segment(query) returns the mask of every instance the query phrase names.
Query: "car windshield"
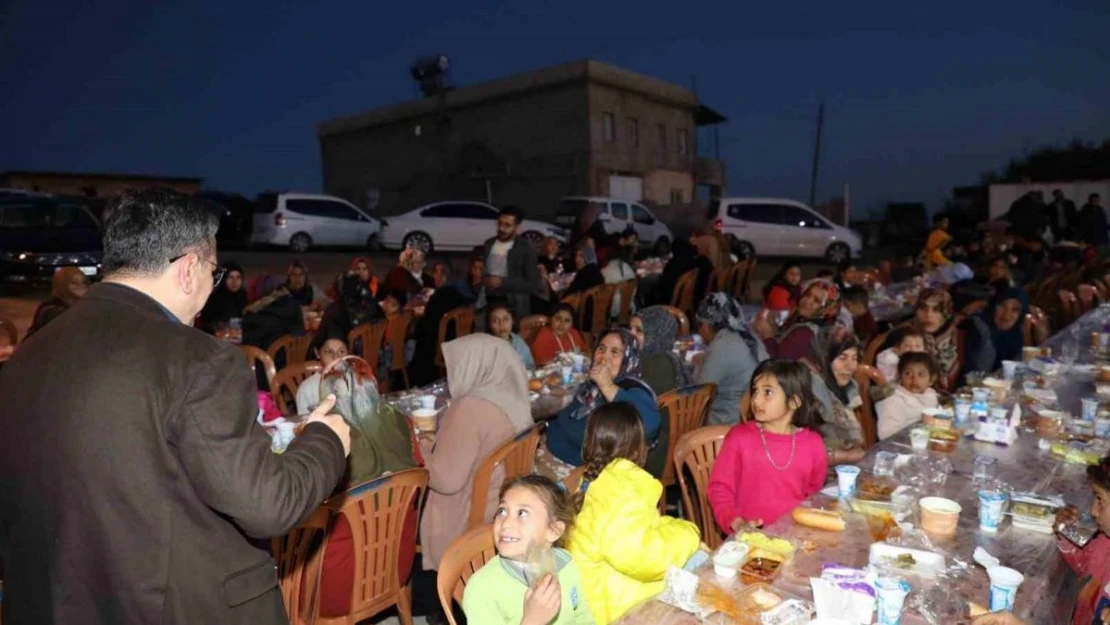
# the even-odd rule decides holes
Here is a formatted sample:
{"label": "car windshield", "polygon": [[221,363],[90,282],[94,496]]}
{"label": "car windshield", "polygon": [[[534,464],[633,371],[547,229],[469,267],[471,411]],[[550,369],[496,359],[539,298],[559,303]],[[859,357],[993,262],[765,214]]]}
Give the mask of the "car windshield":
{"label": "car windshield", "polygon": [[0,205],[0,228],[7,229],[90,228],[97,228],[96,222],[87,209],[76,203],[32,202],[16,201]]}
{"label": "car windshield", "polygon": [[584,199],[566,199],[561,202],[557,212],[555,222],[560,225],[567,227],[572,226],[580,214],[582,214],[587,207],[595,207],[600,212],[604,211],[604,203],[591,201]]}

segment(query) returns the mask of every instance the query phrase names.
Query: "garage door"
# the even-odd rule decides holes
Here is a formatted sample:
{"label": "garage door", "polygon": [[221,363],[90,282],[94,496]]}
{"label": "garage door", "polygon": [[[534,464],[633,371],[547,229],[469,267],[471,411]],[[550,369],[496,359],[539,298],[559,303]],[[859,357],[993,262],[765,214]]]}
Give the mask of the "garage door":
{"label": "garage door", "polygon": [[643,189],[643,183],[642,178],[638,177],[622,176],[609,176],[609,191],[608,195],[612,198],[629,200],[634,201],[642,201]]}

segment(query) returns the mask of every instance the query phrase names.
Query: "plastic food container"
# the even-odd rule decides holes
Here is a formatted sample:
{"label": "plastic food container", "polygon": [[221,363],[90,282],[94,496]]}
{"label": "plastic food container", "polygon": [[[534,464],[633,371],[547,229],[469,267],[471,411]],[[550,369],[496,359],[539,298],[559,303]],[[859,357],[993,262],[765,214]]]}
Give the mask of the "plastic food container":
{"label": "plastic food container", "polygon": [[761,583],[770,584],[776,579],[786,565],[787,561],[787,556],[783,554],[769,550],[756,548],[751,550],[739,570],[741,582],[745,584],[752,584]]}
{"label": "plastic food container", "polygon": [[926,497],[919,501],[922,529],[929,533],[946,536],[956,534],[960,513],[962,509],[959,503],[950,499],[939,497]]}
{"label": "plastic food container", "polygon": [[1063,506],[1063,501],[1058,498],[1046,497],[1025,493],[1014,493],[1011,498],[1011,517],[1013,527],[1046,534],[1052,534],[1056,511]]}
{"label": "plastic food container", "polygon": [[913,574],[926,577],[935,577],[944,573],[946,565],[944,556],[937,553],[894,546],[883,542],[872,543],[869,553],[869,563],[878,566],[887,566]]}
{"label": "plastic food container", "polygon": [[724,543],[712,557],[712,562],[715,574],[722,578],[732,578],[736,576],[739,569],[751,549],[745,544],[734,541],[729,541]]}
{"label": "plastic food container", "polygon": [[949,428],[932,428],[930,431],[929,449],[933,451],[942,452],[952,452],[958,447],[959,433]]}

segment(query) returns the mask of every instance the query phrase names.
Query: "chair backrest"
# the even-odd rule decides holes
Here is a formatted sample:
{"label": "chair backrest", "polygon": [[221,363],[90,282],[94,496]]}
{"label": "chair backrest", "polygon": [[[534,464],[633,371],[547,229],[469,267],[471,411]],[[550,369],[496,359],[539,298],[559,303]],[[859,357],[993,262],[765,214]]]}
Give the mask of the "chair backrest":
{"label": "chair backrest", "polygon": [[499,465],[503,467],[505,481],[533,472],[536,454],[545,423],[539,423],[518,434],[495,450],[478,465],[472,483],[471,501],[467,527],[472,528],[488,523],[490,519],[484,519],[487,500],[486,493],[490,492],[494,472]]}
{"label": "chair backrest", "polygon": [[677,281],[670,305],[677,308],[682,311],[688,311],[693,309],[694,287],[697,274],[697,269],[693,269],[681,275]]}
{"label": "chair backrest", "polygon": [[375,322],[367,322],[358,325],[348,332],[347,341],[349,353],[359,356],[369,364],[373,371],[377,372],[379,368],[381,347],[389,324],[388,320],[382,319]]}
{"label": "chair backrest", "polygon": [[891,333],[889,332],[880,334],[873,338],[867,345],[861,363],[872,366],[877,365],[877,357],[879,352]]}
{"label": "chair backrest", "polygon": [[466,585],[470,577],[480,569],[496,555],[496,550],[492,526],[487,524],[476,527],[466,532],[451,543],[439,564],[437,576],[437,588],[439,599],[450,625],[457,625],[454,617],[453,600],[461,605]]}
{"label": "chair backrest", "polygon": [[862,404],[857,414],[863,434],[863,445],[865,449],[869,448],[877,442],[877,420],[873,402],[870,395],[871,386],[875,384],[884,385],[886,381],[882,373],[872,366],[861,364],[857,369],[855,375]]}
{"label": "chair backrest", "polygon": [[707,283],[707,293],[727,290],[729,285],[729,277],[735,264],[733,267],[724,267],[714,270],[711,274]]}
{"label": "chair backrest", "polygon": [[754,255],[747,260],[743,273],[738,282],[734,295],[738,302],[743,303],[749,300],[751,281],[758,258]]}
{"label": "chair backrest", "polygon": [[521,319],[519,327],[519,334],[523,341],[530,345],[541,327],[548,325],[549,321],[547,315],[537,314],[532,314]]}
{"label": "chair backrest", "polygon": [[321,372],[323,367],[317,360],[299,363],[285,367],[275,375],[271,383],[271,394],[280,412],[285,416],[294,416],[296,412],[295,402],[297,390],[306,379],[315,373]]}
{"label": "chair backrest", "polygon": [[624,326],[630,324],[632,306],[638,284],[638,279],[631,279],[616,284],[617,291],[620,295],[620,305],[616,321],[617,324]]}
{"label": "chair backrest", "polygon": [[[579,309],[579,327],[595,334],[600,333],[607,325],[613,297],[617,285],[603,284],[589,289],[583,292],[582,304]],[[588,311],[590,319],[584,318]]]}
{"label": "chair backrest", "polygon": [[888,260],[883,260],[878,263],[879,279],[883,285],[889,285],[892,281],[892,263]]}
{"label": "chair backrest", "polygon": [[595,348],[595,336],[589,332],[580,332],[584,343],[583,352],[592,358],[593,352]]}
{"label": "chair backrest", "polygon": [[563,488],[568,495],[572,496],[577,492],[583,481],[585,472],[589,466],[586,465],[582,465],[573,469],[562,482]]}
{"label": "chair backrest", "polygon": [[719,290],[735,296],[742,286],[744,278],[748,271],[752,261],[746,259],[734,264],[733,264],[721,285]]}
{"label": "chair backrest", "polygon": [[[717,527],[707,495],[707,489],[714,461],[719,453],[730,426],[706,426],[687,433],[681,437],[675,449],[673,461],[683,500],[683,508],[686,518],[698,526],[703,540],[710,549],[714,550],[724,541],[724,535]],[[687,485],[687,471],[693,479],[692,485]],[[695,489],[693,495],[697,499],[695,503],[690,490],[691,486]]]}
{"label": "chair backrest", "polygon": [[323,504],[338,514],[344,515],[351,526],[355,576],[349,612],[345,622],[355,623],[366,619],[406,598],[402,598],[404,580],[399,579],[399,562],[402,531],[407,517],[415,510],[418,515],[428,483],[427,469],[415,468],[387,475],[355,487],[328,500]]}
{"label": "chair backrest", "polygon": [[256,347],[247,345],[239,345],[240,349],[244,355],[253,379],[256,375],[257,367],[261,366],[264,372],[268,387],[273,389],[273,380],[276,374],[276,368],[273,360],[269,354],[262,350]]}
{"label": "chair backrest", "polygon": [[561,303],[565,303],[571,306],[577,313],[581,307],[583,299],[583,292],[578,292],[566,296],[561,299]]}
{"label": "chair backrest", "polygon": [[317,609],[318,586],[322,567],[324,550],[317,537],[327,531],[332,517],[332,510],[321,506],[302,524],[285,535],[271,539],[271,549],[280,582],[280,588],[290,625],[306,625],[312,622]]}
{"label": "chair backrest", "polygon": [[750,412],[751,398],[751,391],[749,387],[742,396],[740,402],[739,423],[746,423]]}
{"label": "chair backrest", "polygon": [[709,412],[709,408],[717,394],[717,385],[712,383],[689,386],[667,392],[658,397],[658,405],[661,413],[666,415],[669,425],[668,446],[666,460],[661,480],[665,487],[675,484],[673,456],[677,442],[684,434],[702,426]]}
{"label": "chair backrest", "polygon": [[18,344],[18,332],[14,324],[9,320],[4,318],[0,318],[0,337],[6,337],[7,341],[6,345],[15,346]]}
{"label": "chair backrest", "polygon": [[[465,306],[454,309],[443,316],[439,323],[435,362],[438,367],[444,367],[442,345],[450,339],[458,338],[472,333],[475,320],[475,307]],[[450,328],[454,328],[454,335],[449,334]]]}
{"label": "chair backrest", "polygon": [[1096,302],[1101,303],[1103,299],[1101,295],[1094,284],[1082,284],[1077,287],[1076,293],[1079,304],[1079,309],[1078,311],[1080,315],[1084,314],[1092,309]]}
{"label": "chair backrest", "polygon": [[1058,314],[1056,317],[1056,327],[1063,327],[1075,321],[1079,315],[1079,308],[1078,299],[1075,293],[1065,290],[1058,290],[1058,296],[1060,305]]}
{"label": "chair backrest", "polygon": [[[406,389],[410,386],[408,378],[405,357],[405,341],[412,318],[412,312],[406,311],[389,318],[387,330],[385,339],[392,353],[390,372],[395,374],[399,373],[403,384]],[[385,380],[385,386],[391,390],[399,390],[392,388],[392,380]],[[383,384],[379,380],[379,385]]]}
{"label": "chair backrest", "polygon": [[284,367],[309,360],[308,350],[315,337],[313,333],[307,333],[301,336],[296,336],[291,334],[285,335],[275,340],[266,351],[275,363],[282,362]]}
{"label": "chair backrest", "polygon": [[687,315],[680,309],[674,306],[663,306],[675,319],[678,325],[678,336],[687,336],[690,332],[690,327]]}

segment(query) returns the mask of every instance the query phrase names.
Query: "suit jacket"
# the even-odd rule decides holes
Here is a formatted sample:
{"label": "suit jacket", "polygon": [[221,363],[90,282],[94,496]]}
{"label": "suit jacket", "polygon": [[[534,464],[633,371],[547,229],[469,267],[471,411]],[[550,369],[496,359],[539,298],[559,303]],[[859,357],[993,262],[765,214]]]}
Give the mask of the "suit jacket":
{"label": "suit jacket", "polygon": [[332,490],[346,468],[340,440],[324,424],[310,424],[282,455],[271,454],[269,437],[255,421],[258,411],[254,382],[238,348],[175,321],[153,298],[121,284],[103,283],[91,287],[86,297],[26,342],[0,372],[0,558],[4,566],[3,624],[43,623],[168,624],[287,623],[273,562],[266,546],[247,539],[281,535],[302,522]]}
{"label": "suit jacket", "polygon": [[[487,291],[487,297],[503,297],[507,299],[517,319],[529,315],[531,308],[531,295],[540,291],[541,284],[539,275],[537,255],[531,244],[524,237],[517,236],[508,254],[507,261],[507,276],[503,278],[502,285],[499,289]],[[483,246],[482,258],[487,259],[496,237],[490,237]]]}

